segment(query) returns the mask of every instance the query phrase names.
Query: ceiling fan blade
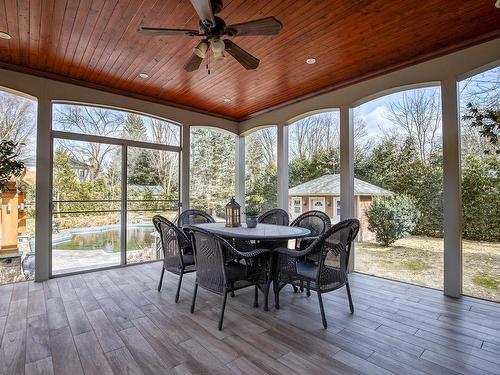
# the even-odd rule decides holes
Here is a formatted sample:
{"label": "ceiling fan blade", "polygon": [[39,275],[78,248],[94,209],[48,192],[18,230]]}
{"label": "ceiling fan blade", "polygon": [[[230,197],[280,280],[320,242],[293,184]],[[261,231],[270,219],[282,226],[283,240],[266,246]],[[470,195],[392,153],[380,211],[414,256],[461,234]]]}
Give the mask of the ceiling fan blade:
{"label": "ceiling fan blade", "polygon": [[190,58],[184,66],[184,69],[188,72],[192,72],[198,69],[200,66],[203,59],[197,55],[193,53]]}
{"label": "ceiling fan blade", "polygon": [[194,36],[198,36],[200,35],[198,31],[197,30],[183,29],[160,28],[148,27],[144,27],[140,26],[138,30],[138,33],[145,35],[181,35]]}
{"label": "ceiling fan blade", "polygon": [[215,18],[214,13],[212,7],[211,0],[190,0],[192,5],[194,8],[200,19],[205,25],[210,27],[215,25]]}
{"label": "ceiling fan blade", "polygon": [[224,40],[225,46],[225,50],[242,65],[245,69],[250,70],[255,69],[259,66],[260,60],[256,58],[241,48],[233,42],[229,40]]}
{"label": "ceiling fan blade", "polygon": [[225,33],[231,36],[245,36],[268,35],[277,35],[281,30],[283,26],[281,22],[274,17],[268,17],[266,18],[260,19],[242,23],[227,26]]}

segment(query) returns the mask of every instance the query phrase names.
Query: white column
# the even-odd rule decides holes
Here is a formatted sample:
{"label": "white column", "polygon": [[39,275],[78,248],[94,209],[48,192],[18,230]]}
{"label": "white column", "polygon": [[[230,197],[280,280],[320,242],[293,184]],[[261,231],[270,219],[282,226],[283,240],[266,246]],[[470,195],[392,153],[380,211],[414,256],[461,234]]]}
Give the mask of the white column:
{"label": "white column", "polygon": [[241,136],[236,136],[235,143],[236,143],[235,152],[235,182],[236,194],[235,198],[238,203],[242,206],[241,215],[243,221],[244,219],[245,195],[245,137],[240,135]]}
{"label": "white column", "polygon": [[52,173],[51,167],[52,159],[51,125],[52,111],[51,100],[40,97],[37,104],[37,144],[36,167],[37,174],[36,179],[36,203],[35,244],[36,257],[35,266],[35,281],[43,281],[48,279],[50,275],[51,263],[51,235],[52,231],[51,224],[51,203],[52,199],[51,195]]}
{"label": "white column", "polygon": [[[343,220],[354,217],[354,164],[353,155],[354,151],[353,126],[353,111],[351,107],[343,104],[340,109],[340,191],[341,213],[340,219]],[[354,271],[354,246],[353,246],[350,257],[349,264],[349,271]]]}
{"label": "white column", "polygon": [[441,91],[442,109],[443,159],[443,218],[444,240],[444,294],[453,297],[460,297],[462,289],[462,269],[461,206],[461,184],[460,161],[460,129],[457,82],[455,77],[448,77],[442,81]]}
{"label": "white column", "polygon": [[288,212],[288,184],[289,180],[288,169],[289,160],[288,149],[288,124],[284,123],[277,124],[277,171],[278,199],[277,206],[282,209]]}
{"label": "white column", "polygon": [[190,177],[190,125],[182,125],[182,141],[181,148],[182,146],[180,165],[180,175],[181,191],[180,201],[182,206],[182,210],[186,210],[189,209]]}

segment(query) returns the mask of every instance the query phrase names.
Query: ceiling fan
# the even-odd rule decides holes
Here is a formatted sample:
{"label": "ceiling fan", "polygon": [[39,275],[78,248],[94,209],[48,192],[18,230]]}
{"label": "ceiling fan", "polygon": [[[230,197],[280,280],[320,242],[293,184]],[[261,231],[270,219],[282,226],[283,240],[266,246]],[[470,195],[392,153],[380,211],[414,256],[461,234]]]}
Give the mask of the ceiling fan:
{"label": "ceiling fan", "polygon": [[210,48],[213,53],[213,56],[216,61],[224,58],[226,52],[238,61],[246,70],[256,69],[259,65],[260,60],[250,54],[228,39],[220,39],[224,36],[243,36],[276,35],[282,30],[282,23],[273,17],[268,17],[238,24],[226,25],[223,19],[214,15],[221,11],[223,7],[222,0],[190,0],[194,8],[200,19],[199,24],[199,30],[164,28],[145,27],[141,26],[138,30],[139,34],[150,35],[169,35],[173,36],[180,35],[184,35],[192,37],[201,36],[205,38],[193,49],[193,54],[184,66],[184,69],[189,72],[197,70],[208,53]]}

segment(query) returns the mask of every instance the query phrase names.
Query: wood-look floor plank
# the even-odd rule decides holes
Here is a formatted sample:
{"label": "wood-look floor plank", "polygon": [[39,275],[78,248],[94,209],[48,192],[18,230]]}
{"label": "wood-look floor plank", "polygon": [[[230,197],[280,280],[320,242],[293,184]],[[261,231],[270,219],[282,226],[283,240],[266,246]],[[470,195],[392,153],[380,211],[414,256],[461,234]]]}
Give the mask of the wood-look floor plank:
{"label": "wood-look floor plank", "polygon": [[113,372],[103,352],[93,331],[78,334],[74,336],[75,343],[84,372],[87,375],[113,375]]}
{"label": "wood-look floor plank", "polygon": [[32,317],[36,315],[46,314],[45,296],[42,288],[38,290],[34,290],[29,292],[28,301],[28,305],[27,318]]}
{"label": "wood-look floor plank", "polygon": [[232,372],[238,375],[266,375],[267,373],[255,365],[244,357],[239,357],[226,365],[232,370]]}
{"label": "wood-look floor plank", "polygon": [[66,326],[50,337],[50,341],[54,374],[58,375],[59,374],[83,375],[84,373],[80,361],[69,326]]}
{"label": "wood-look floor plank", "polygon": [[115,375],[142,375],[143,373],[139,366],[126,347],[123,347],[106,353],[106,356],[111,367]]}
{"label": "wood-look floor plank", "polygon": [[43,283],[44,294],[46,299],[59,298],[61,297],[58,284],[57,283],[56,279],[49,279]]}
{"label": "wood-look floor plank", "polygon": [[35,362],[29,363],[26,364],[25,369],[25,375],[53,375],[54,373],[52,361],[52,357],[46,357],[48,358],[41,359]]}
{"label": "wood-look floor plank", "polygon": [[93,328],[97,338],[104,352],[112,351],[123,347],[124,343],[113,328],[113,326],[103,311],[99,309],[87,312],[87,316],[90,323]]}
{"label": "wood-look floor plank", "polygon": [[3,316],[7,316],[9,311],[10,304],[12,293],[13,288],[13,284],[6,284],[8,285],[4,285],[0,286],[0,317]]}
{"label": "wood-look floor plank", "polygon": [[26,336],[26,332],[23,328],[22,330],[12,331],[4,333],[0,348],[0,374],[23,374],[25,365]]}
{"label": "wood-look floor plank", "polygon": [[51,336],[59,333],[60,331],[69,326],[68,320],[62,299],[59,297],[55,298],[51,298],[46,301],[47,315],[49,326],[49,332]]}
{"label": "wood-look floor plank", "polygon": [[183,348],[190,354],[192,358],[196,360],[201,366],[205,367],[207,372],[211,373],[222,374],[232,374],[232,371],[223,364],[219,359],[214,356],[206,349],[195,339],[190,339],[183,342],[179,345]]}
{"label": "wood-look floor plank", "polygon": [[17,331],[26,331],[27,306],[28,301],[26,297],[25,299],[12,300],[10,304],[9,312],[4,330],[5,334],[6,333]]}
{"label": "wood-look floor plank", "polygon": [[146,340],[135,327],[132,327],[119,332],[120,336],[125,343],[132,356],[138,364],[145,375],[168,374],[172,374],[174,373],[165,363]]}
{"label": "wood-look floor plank", "polygon": [[180,350],[178,346],[170,340],[167,336],[163,335],[156,325],[147,317],[144,317],[133,320],[132,322],[137,329],[146,340],[148,342],[167,365],[168,367],[173,368],[177,366],[186,360],[186,355]]}
{"label": "wood-look floor plank", "polygon": [[78,299],[73,300],[68,300],[63,302],[66,313],[68,319],[69,325],[74,336],[87,332],[92,331],[92,327],[89,322],[85,313]]}
{"label": "wood-look floor plank", "polygon": [[27,326],[26,349],[26,363],[36,362],[42,360],[51,356],[50,342],[49,337],[49,328],[47,314],[38,315],[28,318]]}

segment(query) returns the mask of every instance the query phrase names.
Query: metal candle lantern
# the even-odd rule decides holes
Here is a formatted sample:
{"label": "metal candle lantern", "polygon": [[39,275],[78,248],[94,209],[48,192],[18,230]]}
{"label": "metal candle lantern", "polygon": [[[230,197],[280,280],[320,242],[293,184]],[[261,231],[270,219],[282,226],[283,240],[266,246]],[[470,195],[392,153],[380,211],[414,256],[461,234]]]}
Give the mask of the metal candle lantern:
{"label": "metal candle lantern", "polygon": [[226,222],[225,226],[228,227],[237,227],[241,226],[240,213],[241,206],[235,201],[234,197],[232,197],[229,203],[226,205],[225,210]]}

